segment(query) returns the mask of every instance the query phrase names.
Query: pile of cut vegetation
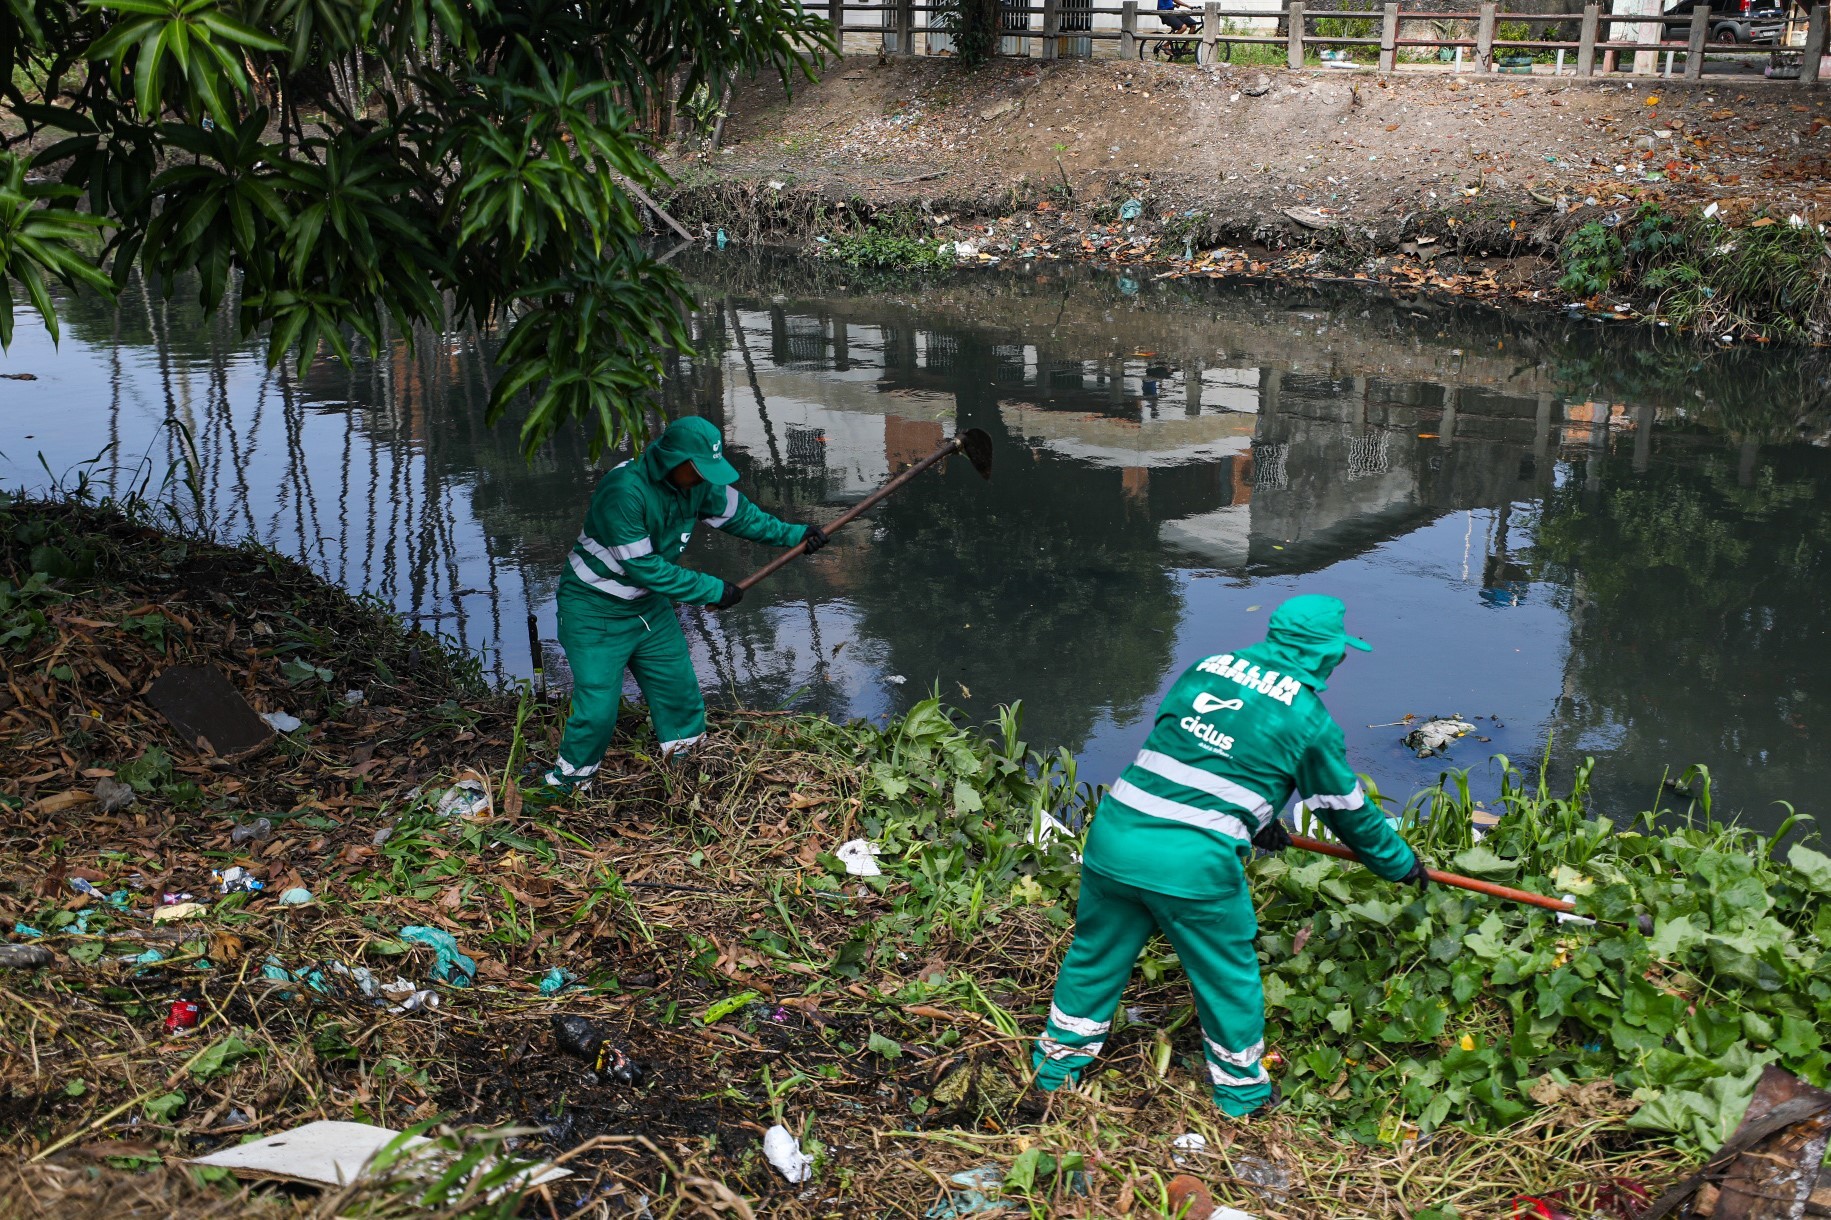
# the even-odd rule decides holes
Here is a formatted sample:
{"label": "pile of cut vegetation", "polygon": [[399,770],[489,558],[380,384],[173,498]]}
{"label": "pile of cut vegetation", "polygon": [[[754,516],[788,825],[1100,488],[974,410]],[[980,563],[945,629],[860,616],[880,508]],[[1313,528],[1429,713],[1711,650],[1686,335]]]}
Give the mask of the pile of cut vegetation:
{"label": "pile of cut vegetation", "polygon": [[[723,1216],[960,1215],[975,1189],[1037,1215],[1167,1215],[1169,1176],[1194,1173],[1223,1201],[1259,1215],[1496,1215],[1513,1197],[1629,1179],[1655,1190],[1734,1127],[1759,1067],[1770,1060],[1823,1084],[1827,1058],[1811,1031],[1831,1017],[1824,962],[1831,858],[1698,820],[1676,832],[1614,826],[1588,816],[1583,771],[1563,797],[1511,773],[1499,827],[1476,843],[1465,789],[1435,789],[1406,809],[1407,832],[1437,864],[1576,898],[1590,925],[1438,888],[1419,898],[1353,867],[1292,854],[1253,863],[1271,1031],[1288,1104],[1270,1121],[1234,1124],[1208,1103],[1199,1032],[1175,957],[1152,947],[1095,1077],[1032,1125],[1013,1106],[1072,922],[1076,836],[1039,833],[1045,813],[1081,825],[1094,795],[1066,754],[1042,759],[1023,746],[1019,708],[982,732],[930,699],[881,728],[782,714],[726,714],[687,767],[661,767],[633,713],[589,799],[543,807],[524,793],[557,739],[563,711],[520,691],[484,690],[473,662],[270,553],[170,534],[116,509],[17,500],[0,507],[0,914],[13,942],[49,950],[50,964],[0,973],[0,1083],[0,1145],[19,1162],[0,1191],[48,1211],[253,1209],[377,1215],[415,1202],[451,1214],[512,1213],[520,1192],[491,1196],[487,1176],[387,1177],[318,1199],[236,1182],[185,1160],[323,1118],[440,1134],[472,1160],[560,1160],[573,1174],[544,1188],[538,1212]],[[177,664],[213,664],[254,708],[303,721],[252,755],[229,763],[188,746],[145,701],[152,679]],[[644,1069],[637,1083],[600,1074],[555,1044],[554,1016],[580,1017]],[[791,1184],[764,1156],[763,1135],[780,1124],[813,1160],[809,1179]],[[876,875],[855,874],[838,848],[860,838],[876,845]],[[238,866],[263,888],[223,886]]]}

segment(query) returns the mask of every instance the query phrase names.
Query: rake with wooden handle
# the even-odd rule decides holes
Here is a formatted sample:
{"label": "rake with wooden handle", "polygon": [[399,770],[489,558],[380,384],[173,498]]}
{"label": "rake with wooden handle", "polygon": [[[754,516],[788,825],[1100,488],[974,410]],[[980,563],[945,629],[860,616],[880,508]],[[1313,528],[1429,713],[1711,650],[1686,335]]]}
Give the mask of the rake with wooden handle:
{"label": "rake with wooden handle", "polygon": [[[1575,913],[1574,902],[1501,885],[1483,880],[1426,867],[1426,874],[1431,882],[1566,914]],[[1302,835],[1290,834],[1290,846],[1314,853],[1351,861],[1359,859],[1349,847]],[[1653,930],[1651,916],[1643,913],[1636,917],[1637,926],[1644,935],[1651,935]]]}
{"label": "rake with wooden handle", "polygon": [[[989,480],[991,476],[992,440],[983,430],[974,428],[961,433],[933,452],[897,475],[877,490],[849,509],[823,529],[829,536],[891,495],[933,466],[956,453],[963,454],[981,477]],[[738,583],[738,587],[747,592],[758,583],[807,551],[804,542],[791,547]]]}

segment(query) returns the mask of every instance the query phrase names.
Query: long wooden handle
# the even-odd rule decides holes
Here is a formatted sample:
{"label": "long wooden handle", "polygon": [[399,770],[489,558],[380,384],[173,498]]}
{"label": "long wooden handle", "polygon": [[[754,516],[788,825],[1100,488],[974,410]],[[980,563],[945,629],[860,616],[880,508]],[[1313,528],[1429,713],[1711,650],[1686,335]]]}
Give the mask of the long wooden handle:
{"label": "long wooden handle", "polygon": [[[934,452],[908,468],[849,509],[823,529],[829,536],[879,503],[938,462],[962,450],[963,437],[956,436]],[[749,576],[738,582],[738,587],[746,592],[760,582],[806,552],[805,540],[786,550]]]}
{"label": "long wooden handle", "polygon": [[[1465,876],[1427,868],[1426,873],[1431,881],[1549,910],[1568,913],[1575,911],[1574,903]],[[1359,859],[1352,850],[1342,845],[1300,835],[1289,835],[1292,846],[1306,851],[1351,861]]]}

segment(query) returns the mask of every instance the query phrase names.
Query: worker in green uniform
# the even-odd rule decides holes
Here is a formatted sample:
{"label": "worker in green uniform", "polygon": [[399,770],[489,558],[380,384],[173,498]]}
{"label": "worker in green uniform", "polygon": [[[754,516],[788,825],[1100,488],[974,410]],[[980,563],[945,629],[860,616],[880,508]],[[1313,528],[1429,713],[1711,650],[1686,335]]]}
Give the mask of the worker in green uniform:
{"label": "worker in green uniform", "polygon": [[1318,697],[1349,647],[1369,651],[1367,642],[1344,632],[1344,603],[1334,598],[1306,594],[1286,601],[1272,614],[1265,641],[1246,650],[1207,657],[1184,671],[1165,696],[1143,748],[1099,805],[1086,841],[1074,939],[1061,969],[1045,1031],[1035,1046],[1036,1087],[1047,1093],[1073,1082],[1101,1050],[1135,962],[1154,930],[1163,932],[1193,985],[1214,1101],[1228,1115],[1247,1115],[1267,1105],[1274,1094],[1263,1060],[1263,998],[1255,944],[1257,925],[1243,867],[1255,844],[1276,851],[1290,845],[1278,814],[1294,793],[1383,879],[1428,885],[1423,864],[1365,795],[1345,759],[1345,737]]}
{"label": "worker in green uniform", "polygon": [[632,672],[645,698],[664,760],[692,747],[703,737],[706,722],[704,701],[674,605],[681,602],[727,609],[742,600],[742,590],[735,584],[676,564],[699,522],[752,541],[786,548],[805,541],[811,553],[828,540],[819,527],[786,523],[763,511],[736,490],[738,472],[725,458],[719,428],[701,417],[675,419],[640,455],[613,468],[600,479],[558,590],[558,634],[573,675],[572,705],[555,767],[545,776],[551,794],[575,793],[589,785],[614,734],[625,668]]}

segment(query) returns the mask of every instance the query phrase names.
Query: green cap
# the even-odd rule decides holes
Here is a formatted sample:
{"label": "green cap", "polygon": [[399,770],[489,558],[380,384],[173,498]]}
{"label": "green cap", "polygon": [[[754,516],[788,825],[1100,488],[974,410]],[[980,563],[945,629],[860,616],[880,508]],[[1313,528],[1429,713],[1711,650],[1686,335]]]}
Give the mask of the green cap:
{"label": "green cap", "polygon": [[738,482],[739,472],[723,457],[723,437],[715,425],[702,417],[688,416],[673,421],[653,444],[656,459],[664,470],[671,470],[685,462],[691,462],[702,478],[713,484],[723,486]]}

